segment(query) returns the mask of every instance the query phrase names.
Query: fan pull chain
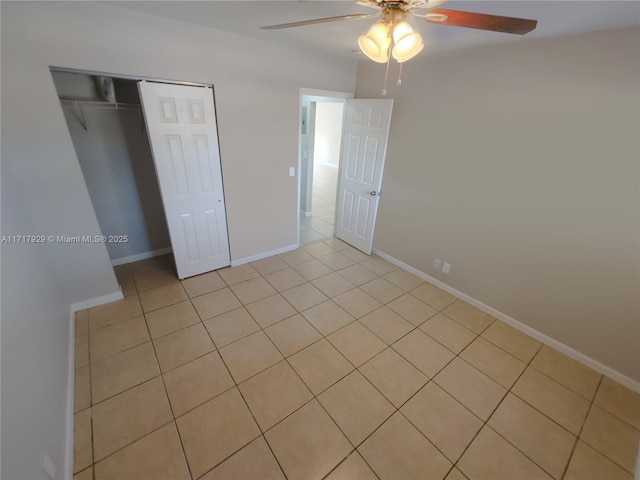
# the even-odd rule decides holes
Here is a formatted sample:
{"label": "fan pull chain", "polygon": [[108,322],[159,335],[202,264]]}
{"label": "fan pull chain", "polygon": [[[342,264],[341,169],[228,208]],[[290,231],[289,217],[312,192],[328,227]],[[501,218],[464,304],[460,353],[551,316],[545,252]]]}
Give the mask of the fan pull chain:
{"label": "fan pull chain", "polygon": [[399,74],[398,79],[396,85],[399,86],[402,84],[402,80],[401,77],[402,73],[402,69],[404,62],[401,62],[400,65]]}
{"label": "fan pull chain", "polygon": [[384,86],[381,92],[382,97],[387,95],[387,85],[388,77],[390,62],[391,59],[389,54],[386,67],[385,79],[384,82]]}

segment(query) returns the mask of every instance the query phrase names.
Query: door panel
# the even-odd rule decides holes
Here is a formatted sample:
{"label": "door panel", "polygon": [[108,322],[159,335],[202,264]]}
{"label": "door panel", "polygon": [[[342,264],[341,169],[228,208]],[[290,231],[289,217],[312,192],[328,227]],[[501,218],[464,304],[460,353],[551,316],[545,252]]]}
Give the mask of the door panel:
{"label": "door panel", "polygon": [[380,196],[380,191],[388,138],[393,100],[356,99],[347,101],[347,105],[342,154],[337,211],[338,218],[336,232],[337,237],[368,254],[371,254],[375,223]]}
{"label": "door panel", "polygon": [[185,278],[230,265],[230,258],[226,217],[213,94],[212,88],[146,82],[138,83],[149,137],[179,278]]}

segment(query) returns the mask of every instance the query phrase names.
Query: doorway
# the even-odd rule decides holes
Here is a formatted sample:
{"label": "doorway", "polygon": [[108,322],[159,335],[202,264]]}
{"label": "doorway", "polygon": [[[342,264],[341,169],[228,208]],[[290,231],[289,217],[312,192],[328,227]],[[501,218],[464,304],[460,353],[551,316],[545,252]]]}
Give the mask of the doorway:
{"label": "doorway", "polygon": [[301,89],[300,111],[301,117],[299,168],[300,173],[298,235],[300,245],[323,240],[333,236],[335,229],[334,224],[341,151],[342,129],[346,99],[354,96],[348,93]]}

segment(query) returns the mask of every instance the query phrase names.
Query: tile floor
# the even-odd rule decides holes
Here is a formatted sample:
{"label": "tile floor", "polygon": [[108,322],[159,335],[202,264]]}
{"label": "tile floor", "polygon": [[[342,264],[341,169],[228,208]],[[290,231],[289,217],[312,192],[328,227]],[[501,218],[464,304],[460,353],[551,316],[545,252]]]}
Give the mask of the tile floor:
{"label": "tile floor", "polygon": [[334,238],[243,266],[224,269],[178,282],[167,256],[115,268],[126,299],[76,314],[75,479],[376,479],[631,479],[640,439],[640,396],[379,258],[366,256]]}
{"label": "tile floor", "polygon": [[302,213],[300,219],[300,243],[306,244],[329,238],[333,235],[334,229],[334,220],[336,200],[336,193],[338,178],[338,168],[327,164],[316,164],[314,167],[313,177],[312,209],[310,217],[305,217]]}

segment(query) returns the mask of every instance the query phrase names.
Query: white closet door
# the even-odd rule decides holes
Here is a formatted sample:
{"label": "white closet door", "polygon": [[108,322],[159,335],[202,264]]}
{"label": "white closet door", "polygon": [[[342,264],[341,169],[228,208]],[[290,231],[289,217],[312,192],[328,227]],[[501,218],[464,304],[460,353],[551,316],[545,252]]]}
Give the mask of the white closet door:
{"label": "white closet door", "polygon": [[147,129],[168,225],[178,275],[181,279],[230,265],[230,257],[226,216],[213,93],[212,88],[158,83],[142,81],[138,83]]}
{"label": "white closet door", "polygon": [[347,101],[341,160],[337,214],[336,236],[367,254],[371,254],[377,212],[380,199],[382,178],[390,125],[393,100],[351,99]]}

